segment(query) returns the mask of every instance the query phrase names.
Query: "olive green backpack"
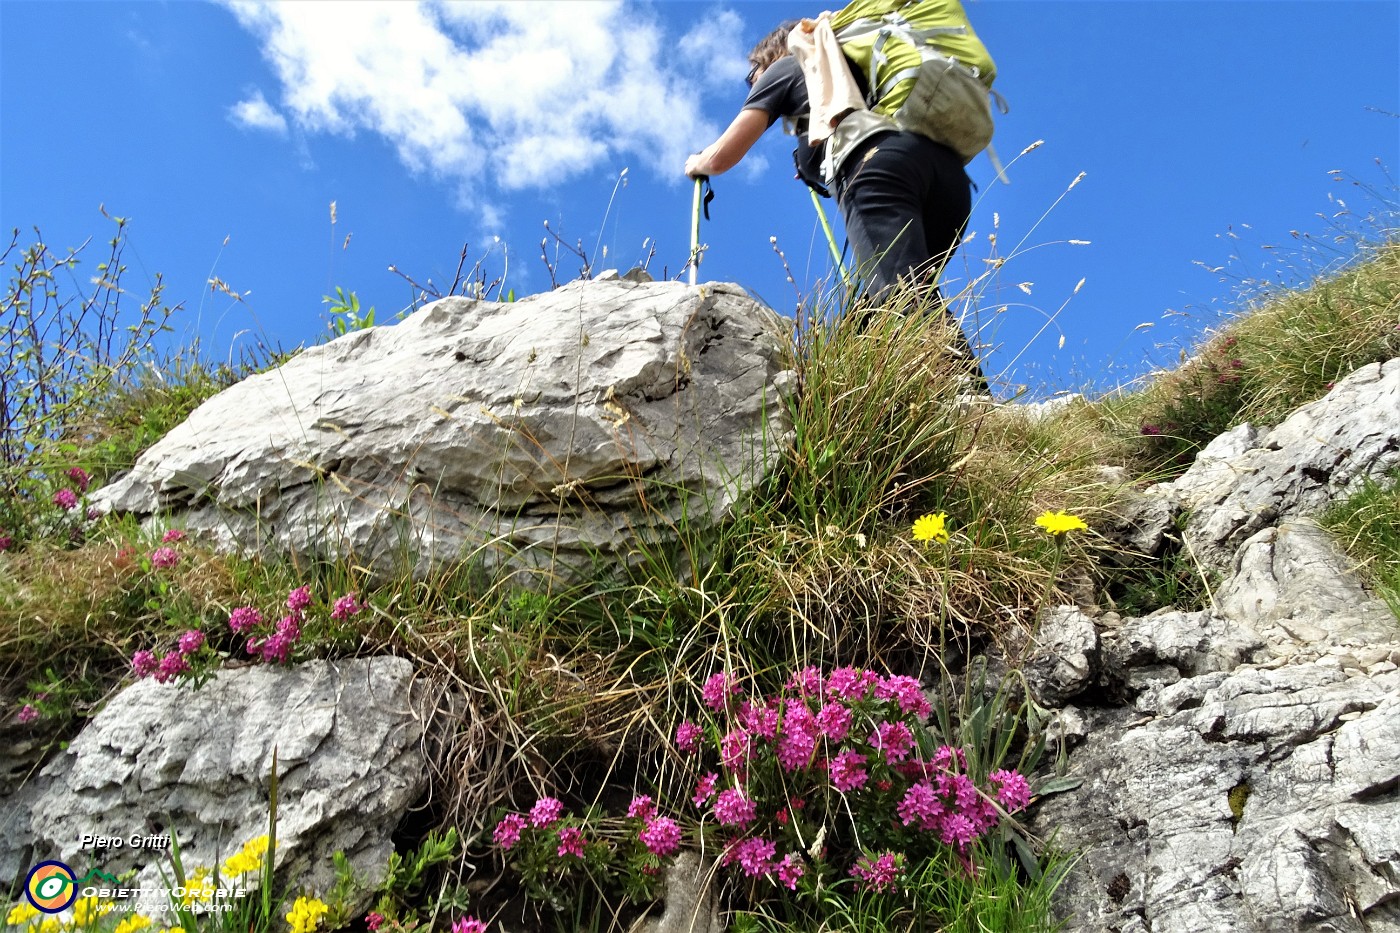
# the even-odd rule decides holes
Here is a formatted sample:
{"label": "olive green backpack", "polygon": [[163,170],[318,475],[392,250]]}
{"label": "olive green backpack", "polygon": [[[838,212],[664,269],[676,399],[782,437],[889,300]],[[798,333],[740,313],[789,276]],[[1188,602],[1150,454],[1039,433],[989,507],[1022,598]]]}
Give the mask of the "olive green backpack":
{"label": "olive green backpack", "polygon": [[973,29],[959,0],[854,0],[832,17],[830,24],[852,69],[861,73],[869,90],[867,103],[871,110],[848,115],[837,127],[827,148],[825,171],[829,182],[839,168],[842,159],[857,143],[879,131],[893,128],[920,133],[955,150],[967,164],[980,152],[987,149],[1000,178],[1006,179],[990,143],[993,133],[992,97],[1003,114],[1007,110],[1004,100],[992,90],[997,67]]}

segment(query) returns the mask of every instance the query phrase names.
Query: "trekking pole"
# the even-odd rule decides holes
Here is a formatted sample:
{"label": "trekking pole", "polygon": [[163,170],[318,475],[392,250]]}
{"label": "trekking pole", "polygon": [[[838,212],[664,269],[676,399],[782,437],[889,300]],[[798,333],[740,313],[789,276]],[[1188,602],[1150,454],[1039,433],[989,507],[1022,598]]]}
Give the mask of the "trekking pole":
{"label": "trekking pole", "polygon": [[826,214],[820,202],[820,198],[815,190],[809,187],[809,193],[818,216],[843,285],[849,285],[847,275]]}
{"label": "trekking pole", "polygon": [[692,210],[691,239],[689,284],[693,286],[697,284],[698,267],[700,260],[700,239],[699,241],[702,191],[705,176],[695,177]]}

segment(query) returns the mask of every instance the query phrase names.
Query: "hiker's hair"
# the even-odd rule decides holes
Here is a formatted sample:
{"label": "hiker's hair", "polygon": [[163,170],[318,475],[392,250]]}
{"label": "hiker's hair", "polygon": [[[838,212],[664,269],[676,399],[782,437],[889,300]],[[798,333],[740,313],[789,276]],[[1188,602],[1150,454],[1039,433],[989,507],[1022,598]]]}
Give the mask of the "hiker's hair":
{"label": "hiker's hair", "polygon": [[760,73],[781,58],[788,54],[787,43],[788,34],[798,24],[798,20],[789,20],[782,23],[755,45],[749,56],[751,68],[746,79],[749,86],[752,87]]}

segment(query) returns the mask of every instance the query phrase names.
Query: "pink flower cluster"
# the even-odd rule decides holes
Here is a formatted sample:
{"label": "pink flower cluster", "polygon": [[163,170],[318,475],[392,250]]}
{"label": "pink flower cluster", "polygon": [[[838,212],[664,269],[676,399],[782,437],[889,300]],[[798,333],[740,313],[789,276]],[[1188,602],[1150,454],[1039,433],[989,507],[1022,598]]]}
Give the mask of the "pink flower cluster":
{"label": "pink flower cluster", "polygon": [[[267,634],[256,634],[266,623],[264,616],[255,608],[248,606],[235,608],[230,614],[228,625],[235,634],[245,636],[245,651],[267,663],[288,663],[302,635],[308,612],[314,602],[309,586],[301,586],[290,591],[285,601],[286,611]],[[330,614],[332,619],[339,621],[349,620],[364,608],[354,592],[343,595],[334,601]]]}
{"label": "pink flower cluster", "polygon": [[[691,801],[726,833],[721,861],[752,877],[766,876],[791,889],[803,872],[803,852],[810,843],[816,826],[804,826],[803,807],[807,799],[823,799],[834,792],[845,798],[844,812],[860,811],[862,824],[911,828],[965,857],[972,842],[996,825],[1000,812],[994,800],[968,777],[964,752],[943,746],[928,761],[919,757],[919,742],[933,709],[917,679],[846,667],[828,673],[810,667],[794,673],[778,696],[768,699],[747,698],[735,704],[733,680],[721,671],[706,681],[701,700],[713,712],[707,729],[693,722],[682,723],[675,736],[678,749],[690,756],[709,748],[721,767],[702,776]],[[862,855],[852,864],[851,875],[871,890],[890,890],[902,871],[904,855],[888,851],[882,855]],[[995,771],[987,782],[1006,811],[1027,806],[1031,793],[1024,777],[1013,771]],[[850,847],[855,839],[841,838],[839,829],[827,843]],[[778,783],[783,796],[769,801],[769,783]],[[782,781],[772,782],[776,770]]]}
{"label": "pink flower cluster", "polygon": [[152,677],[159,683],[166,683],[190,672],[191,668],[189,658],[200,651],[205,646],[205,634],[198,630],[189,630],[180,636],[176,649],[170,651],[158,660],[155,653],[149,650],[139,650],[133,654],[131,664],[133,671],[138,678]]}
{"label": "pink flower cluster", "polygon": [[474,917],[466,916],[456,921],[452,926],[452,933],[487,933],[488,928],[486,923]]}
{"label": "pink flower cluster", "polygon": [[[493,842],[503,850],[510,850],[520,843],[529,831],[550,831],[564,819],[563,803],[554,797],[540,797],[527,814],[511,813],[502,818],[493,831]],[[588,842],[581,828],[575,825],[564,825],[549,834],[550,844],[554,846],[554,854],[560,858],[583,858]],[[538,832],[530,838],[540,839]]]}
{"label": "pink flower cluster", "polygon": [[79,467],[73,467],[67,470],[64,474],[72,485],[58,490],[54,493],[51,500],[55,506],[65,511],[72,511],[78,508],[81,503],[81,496],[85,495],[91,484],[91,476]]}
{"label": "pink flower cluster", "polygon": [[170,569],[180,564],[181,556],[177,549],[173,546],[184,540],[186,536],[183,531],[176,529],[169,529],[163,534],[160,547],[155,548],[149,555],[149,559],[153,568],[158,569]]}
{"label": "pink flower cluster", "polygon": [[860,881],[863,888],[870,891],[879,892],[896,889],[898,881],[903,871],[904,858],[902,854],[891,852],[885,852],[873,858],[868,854],[863,854],[853,865],[850,871],[850,875]]}

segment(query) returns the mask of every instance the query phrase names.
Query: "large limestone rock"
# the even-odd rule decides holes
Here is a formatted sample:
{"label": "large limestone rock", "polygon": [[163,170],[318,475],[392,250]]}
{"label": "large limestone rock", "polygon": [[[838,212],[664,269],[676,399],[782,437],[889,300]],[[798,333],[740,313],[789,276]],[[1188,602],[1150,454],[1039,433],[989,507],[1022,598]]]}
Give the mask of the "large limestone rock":
{"label": "large limestone rock", "polygon": [[129,839],[133,834],[173,834],[178,838],[184,865],[215,866],[246,841],[267,832],[271,766],[275,748],[279,778],[277,863],[284,876],[324,894],[334,881],[333,853],[344,852],[358,873],[372,881],[382,879],[396,827],[427,786],[426,717],[431,704],[409,661],[388,656],[339,662],[315,661],[289,668],[257,666],[223,670],[199,690],[141,680],[116,695],[67,748],[15,794],[0,803],[0,883],[9,884],[28,861],[60,858],[82,873],[95,864],[114,874],[145,866],[144,880],[159,885],[153,863],[163,852],[130,847],[99,849],[81,846],[84,833]]}
{"label": "large limestone rock", "polygon": [[1183,477],[1128,503],[1118,531],[1123,541],[1142,540],[1141,553],[1157,553],[1185,510],[1185,546],[1224,576],[1207,610],[1122,619],[1062,609],[1044,612],[1027,673],[1033,695],[1059,710],[1067,774],[1084,780],[1077,789],[1045,798],[1034,811],[1034,829],[1082,855],[1058,897],[1067,933],[1161,933],[1313,931],[1400,932],[1400,627],[1390,609],[1370,593],[1335,543],[1309,519],[1371,477],[1379,479],[1400,462],[1400,359],[1363,368],[1271,431],[1243,426],[1215,440]]}
{"label": "large limestone rock", "polygon": [[785,400],[796,380],[785,364],[779,317],[734,286],[616,280],[573,283],[511,304],[450,297],[425,307],[398,324],[356,332],[306,351],[274,371],[252,377],[211,399],[142,456],[132,471],[95,495],[99,507],[144,515],[159,513],[227,549],[275,548],[345,557],[382,569],[406,564],[420,572],[468,556],[489,571],[587,573],[594,561],[637,561],[643,548],[664,550],[680,523],[698,531],[725,518],[776,462],[791,427]]}
{"label": "large limestone rock", "polygon": [[1363,367],[1338,383],[1325,397],[1302,407],[1273,430],[1260,430],[1245,424],[1208,445],[1188,472],[1170,485],[1171,494],[1190,515],[1185,534],[1198,557],[1215,566],[1228,566],[1240,545],[1260,531],[1288,518],[1315,516],[1333,501],[1359,489],[1366,477],[1378,479],[1400,466],[1400,358]]}

